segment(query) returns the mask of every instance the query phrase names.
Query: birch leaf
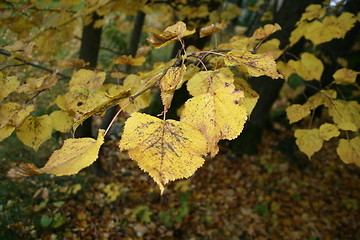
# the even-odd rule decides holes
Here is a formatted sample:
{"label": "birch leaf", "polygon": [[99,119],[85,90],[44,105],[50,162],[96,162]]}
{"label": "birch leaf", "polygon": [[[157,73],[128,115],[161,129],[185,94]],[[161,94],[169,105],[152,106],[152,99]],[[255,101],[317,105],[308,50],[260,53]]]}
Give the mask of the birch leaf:
{"label": "birch leaf", "polygon": [[200,94],[188,100],[185,105],[181,115],[181,121],[187,123],[200,130],[206,138],[208,142],[208,147],[207,151],[211,153],[211,157],[215,156],[219,150],[217,144],[222,139],[228,139],[230,140],[235,138],[242,132],[247,116],[246,108],[243,102],[244,93],[238,89],[232,84],[228,84],[224,87],[217,90],[213,93]]}
{"label": "birch leaf", "polygon": [[283,78],[283,76],[277,72],[276,63],[272,56],[265,54],[255,54],[248,51],[242,50],[232,50],[225,55],[225,64],[229,66],[234,66],[238,65],[243,66],[248,70],[249,75],[256,77],[264,75],[268,76],[274,79]]}
{"label": "birch leaf", "polygon": [[360,137],[358,136],[357,136],[350,140],[342,139],[340,139],[339,144],[337,148],[337,152],[342,161],[343,161],[348,164],[350,163],[354,163],[359,166],[360,166]]}
{"label": "birch leaf", "polygon": [[309,159],[310,159],[313,154],[321,149],[323,145],[323,140],[319,135],[319,129],[314,128],[316,129],[297,129],[294,134],[296,138],[296,143],[300,150],[307,155]]}
{"label": "birch leaf", "polygon": [[52,129],[52,123],[51,118],[47,115],[42,115],[44,116],[36,117],[28,116],[22,124],[16,130],[17,137],[26,145],[33,148],[36,152],[37,151],[40,145],[51,137]]}
{"label": "birch leaf", "polygon": [[43,168],[37,168],[34,164],[30,164],[24,163],[20,165],[9,170],[7,174],[8,177],[24,177],[36,175],[41,174],[53,174],[57,176],[70,175],[78,173],[82,169],[92,164],[98,157],[98,153],[100,148],[104,141],[104,130],[100,129],[97,140],[90,138],[73,138],[65,140],[63,146],[52,154],[48,161]]}
{"label": "birch leaf", "polygon": [[173,120],[167,120],[165,121],[149,115],[138,113],[133,113],[130,118],[126,121],[123,134],[120,143],[120,147],[121,151],[128,150],[129,156],[138,163],[139,167],[150,175],[159,186],[162,194],[164,189],[164,185],[171,181],[178,179],[190,177],[195,172],[197,168],[201,167],[204,161],[203,156],[206,155],[206,140],[202,134],[196,129],[185,123]]}

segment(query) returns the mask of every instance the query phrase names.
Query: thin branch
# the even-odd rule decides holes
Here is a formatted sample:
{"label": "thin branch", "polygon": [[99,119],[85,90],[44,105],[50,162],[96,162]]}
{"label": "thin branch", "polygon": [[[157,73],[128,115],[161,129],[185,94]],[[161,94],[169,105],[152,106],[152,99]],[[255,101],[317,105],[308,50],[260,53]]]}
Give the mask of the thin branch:
{"label": "thin branch", "polygon": [[[38,64],[35,64],[33,63],[18,57],[15,57],[14,59],[22,62],[27,65],[29,65],[40,69],[46,71],[50,73],[54,73],[52,72],[56,71],[45,67]],[[12,54],[4,49],[0,49],[0,54],[7,56],[7,57],[11,57]],[[55,73],[59,76],[65,79],[70,79],[70,77],[64,74],[60,73]]]}

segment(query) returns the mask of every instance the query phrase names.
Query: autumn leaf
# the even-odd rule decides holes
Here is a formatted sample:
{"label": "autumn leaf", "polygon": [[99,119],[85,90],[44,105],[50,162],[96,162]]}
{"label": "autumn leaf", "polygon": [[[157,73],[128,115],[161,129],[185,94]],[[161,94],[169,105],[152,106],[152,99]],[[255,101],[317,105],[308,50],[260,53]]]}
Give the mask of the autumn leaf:
{"label": "autumn leaf", "polygon": [[0,128],[5,127],[3,126],[7,125],[15,127],[19,127],[23,122],[28,115],[33,111],[34,111],[34,105],[22,106],[20,104],[13,102],[6,102],[8,103],[0,104]]}
{"label": "autumn leaf", "polygon": [[315,109],[320,106],[323,105],[327,106],[328,107],[332,105],[332,100],[336,99],[337,95],[337,93],[335,90],[331,89],[327,90],[322,90],[319,92],[309,97],[305,103],[302,105],[304,105],[308,106],[311,110]]}
{"label": "autumn leaf", "polygon": [[43,168],[38,168],[33,164],[28,164],[24,163],[20,165],[9,170],[7,174],[8,177],[24,177],[36,175],[41,174],[53,174],[57,176],[70,175],[78,173],[82,169],[92,164],[98,157],[98,153],[100,148],[104,141],[104,130],[100,129],[97,140],[90,138],[73,138],[65,140],[63,145],[60,149],[55,151],[51,156],[48,161]]}
{"label": "autumn leaf", "polygon": [[310,109],[308,105],[293,104],[286,108],[287,119],[288,117],[290,124],[299,121],[304,118],[310,115]]}
{"label": "autumn leaf", "polygon": [[337,126],[333,124],[327,123],[323,123],[319,128],[319,136],[323,139],[327,141],[334,137],[336,137],[340,135],[340,132]]}
{"label": "autumn leaf", "polygon": [[356,82],[356,78],[359,73],[353,70],[345,68],[342,68],[338,70],[333,74],[333,77],[335,81],[335,83],[340,84],[352,84]]}
{"label": "autumn leaf", "polygon": [[329,115],[333,117],[333,120],[338,127],[343,130],[356,131],[360,128],[360,104],[355,101],[349,101],[349,102],[341,100],[333,100],[331,105],[329,107],[328,105],[329,111]]}
{"label": "autumn leaf", "polygon": [[58,61],[58,70],[61,71],[66,69],[77,68],[83,67],[87,65],[86,64],[83,59],[66,59]]}
{"label": "autumn leaf", "polygon": [[309,21],[313,20],[317,18],[321,18],[325,15],[326,11],[326,9],[321,6],[323,5],[319,4],[311,4],[306,8],[304,13],[303,13],[299,22],[305,21]]}
{"label": "autumn leaf", "polygon": [[164,46],[183,37],[190,35],[196,32],[195,31],[195,30],[190,31],[186,29],[186,25],[185,23],[180,21],[173,25],[166,28],[163,32],[159,33],[153,33],[152,32],[151,37],[146,38],[150,45],[154,47],[159,48]]}
{"label": "autumn leaf", "polygon": [[353,137],[355,138],[349,140],[345,139],[340,139],[339,142],[337,149],[337,152],[342,161],[343,161],[347,164],[351,163],[355,163],[358,166],[360,166],[360,136]]}
{"label": "autumn leaf", "polygon": [[112,61],[114,64],[125,65],[140,66],[145,62],[146,58],[143,56],[137,57],[139,58],[134,58],[130,55],[131,56],[123,55],[118,58]]}
{"label": "autumn leaf", "polygon": [[257,40],[262,40],[267,38],[275,32],[281,30],[281,28],[279,24],[275,23],[276,24],[267,24],[263,27],[258,28],[255,32],[254,32],[252,37],[256,39]]}
{"label": "autumn leaf", "polygon": [[280,44],[280,40],[276,39],[272,39],[260,45],[257,52],[261,54],[269,54],[275,59],[276,59],[282,55],[283,51],[279,49]]}
{"label": "autumn leaf", "polygon": [[75,87],[79,86],[83,86],[89,90],[98,90],[102,85],[105,80],[106,74],[105,72],[96,72],[89,70],[85,69],[81,69],[76,72],[73,75],[69,83],[70,87],[70,90]]}
{"label": "autumn leaf", "polygon": [[216,32],[223,30],[225,28],[225,24],[226,23],[222,22],[219,24],[213,24],[203,27],[200,29],[200,34],[199,32],[200,38],[201,38],[211,35]]}
{"label": "autumn leaf", "polygon": [[309,159],[310,159],[313,154],[321,149],[323,145],[323,140],[319,135],[319,129],[314,128],[316,129],[296,129],[294,135],[296,139],[296,143],[300,150],[307,155]]}
{"label": "autumn leaf", "polygon": [[42,115],[44,116],[36,117],[28,116],[25,120],[21,125],[20,127],[16,128],[16,132],[17,136],[23,143],[24,144],[32,148],[36,151],[37,151],[40,145],[51,137],[52,129],[52,123],[51,118],[47,115]]}
{"label": "autumn leaf", "polygon": [[206,141],[203,135],[197,130],[186,123],[173,120],[167,120],[165,121],[149,115],[138,113],[133,113],[130,118],[126,121],[123,134],[120,143],[120,147],[121,151],[128,151],[130,157],[138,163],[139,167],[150,175],[159,186],[162,194],[164,190],[164,185],[171,181],[178,179],[190,177],[195,172],[197,168],[201,167],[204,161],[203,156],[206,156]]}
{"label": "autumn leaf", "polygon": [[215,92],[218,88],[223,88],[225,83],[230,84],[234,82],[234,78],[233,74],[229,68],[222,68],[212,71],[201,71],[197,73],[191,78],[189,80],[187,84],[187,88],[189,92],[192,96],[195,96],[200,94],[211,93]]}
{"label": "autumn leaf", "polygon": [[15,129],[15,127],[7,125],[6,125],[0,128],[0,141],[2,141],[7,138],[12,134]]}
{"label": "autumn leaf", "polygon": [[309,24],[304,32],[304,37],[309,40],[315,45],[331,41],[332,39],[339,38],[344,38],[347,32],[355,25],[356,21],[354,14],[347,12],[343,12],[339,17],[333,16],[326,16],[321,22],[316,20],[310,23]]}
{"label": "autumn leaf", "polygon": [[0,74],[0,102],[2,102],[6,97],[17,89],[20,84],[16,76],[14,76],[4,77],[3,73],[1,71]]}
{"label": "autumn leaf", "polygon": [[221,139],[228,139],[230,140],[236,138],[241,132],[247,119],[247,111],[243,101],[244,93],[238,89],[232,84],[228,84],[226,83],[224,87],[214,91],[216,92],[197,95],[187,101],[181,115],[181,121],[187,123],[200,130],[206,138],[208,143],[207,151],[211,153],[211,157],[215,156],[219,150],[217,144]]}
{"label": "autumn leaf", "polygon": [[57,111],[55,111],[50,114],[50,117],[52,121],[52,125],[54,130],[65,133],[71,130],[72,126],[73,126],[74,118],[71,114],[65,111],[61,110]]}
{"label": "autumn leaf", "polygon": [[244,92],[244,97],[243,101],[247,111],[247,115],[248,117],[252,114],[251,113],[256,105],[257,101],[258,101],[259,97],[258,93],[251,88],[248,82],[244,79],[239,78],[235,78],[234,84],[236,85],[234,86]]}
{"label": "autumn leaf", "polygon": [[37,79],[32,78],[28,78],[26,82],[17,88],[16,91],[18,93],[25,93],[30,94],[37,93],[46,89],[53,87],[57,83],[58,79],[56,72],[52,73],[54,74],[49,74],[45,76],[41,77]]}
{"label": "autumn leaf", "polygon": [[288,62],[288,66],[294,69],[298,75],[302,77],[305,80],[310,81],[315,79],[316,80],[320,81],[322,74],[324,70],[324,66],[322,62],[316,57],[312,54],[306,52],[301,54],[301,59],[297,61],[291,60]]}
{"label": "autumn leaf", "polygon": [[242,50],[232,50],[225,55],[225,64],[229,66],[234,66],[238,65],[243,66],[248,70],[249,75],[256,77],[264,75],[268,76],[274,79],[283,78],[283,76],[277,72],[276,64],[272,56],[264,54],[255,54],[248,51]]}

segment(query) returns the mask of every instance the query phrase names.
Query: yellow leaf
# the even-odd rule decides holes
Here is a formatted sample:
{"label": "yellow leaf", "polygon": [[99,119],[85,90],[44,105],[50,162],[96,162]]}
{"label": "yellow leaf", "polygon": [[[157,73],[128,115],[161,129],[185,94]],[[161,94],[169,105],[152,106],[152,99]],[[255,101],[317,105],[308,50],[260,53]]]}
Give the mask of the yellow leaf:
{"label": "yellow leaf", "polygon": [[137,58],[134,58],[130,55],[131,56],[123,55],[118,58],[114,60],[113,61],[114,64],[125,65],[140,66],[145,62],[146,58],[147,57],[141,56]]}
{"label": "yellow leaf", "polygon": [[301,17],[300,22],[303,21],[310,21],[316,18],[321,18],[325,15],[326,11],[326,9],[321,6],[323,5],[319,4],[311,4],[306,8],[304,13],[303,13]]}
{"label": "yellow leaf", "polygon": [[290,42],[290,46],[292,46],[296,44],[304,35],[311,23],[307,22],[301,22],[291,33],[289,40]]}
{"label": "yellow leaf", "polygon": [[347,164],[351,163],[355,163],[356,165],[360,166],[360,137],[358,136],[357,136],[350,140],[342,139],[340,139],[339,144],[337,148],[337,152],[342,161],[343,161]]}
{"label": "yellow leaf", "polygon": [[130,118],[126,121],[122,138],[120,142],[120,147],[121,151],[129,150],[129,156],[138,163],[139,167],[150,175],[159,186],[162,193],[164,189],[164,185],[171,181],[178,179],[190,177],[195,172],[197,168],[201,167],[204,161],[203,156],[206,155],[206,141],[204,137],[199,131],[187,124],[182,122],[171,120],[164,121],[155,117],[149,115],[138,113],[133,113]]}
{"label": "yellow leaf", "polygon": [[0,105],[0,128],[6,126],[4,125],[8,125],[14,127],[18,127],[22,124],[25,119],[34,109],[34,105],[29,105],[23,108],[20,104],[12,102],[8,102]]}
{"label": "yellow leaf", "polygon": [[258,53],[262,54],[266,53],[270,55],[275,59],[276,59],[282,55],[283,51],[279,49],[280,44],[280,40],[276,39],[271,39],[271,40],[264,42],[266,43],[261,44],[258,50]]}
{"label": "yellow leaf", "polygon": [[347,12],[343,12],[338,18],[335,16],[326,16],[321,23],[316,20],[308,24],[308,26],[304,32],[305,39],[311,40],[314,45],[317,45],[326,42],[330,41],[336,38],[344,38],[347,32],[353,27],[356,22],[356,19],[353,14]]}
{"label": "yellow leaf", "polygon": [[305,104],[303,105],[308,105],[311,110],[315,109],[321,105],[324,105],[328,107],[331,106],[332,102],[332,100],[336,99],[337,95],[337,93],[335,90],[331,89],[327,90],[322,90],[308,98]]}
{"label": "yellow leaf", "polygon": [[81,59],[63,59],[65,60],[60,60],[58,63],[58,70],[61,71],[67,69],[74,68],[78,68],[83,67],[87,64]]}
{"label": "yellow leaf", "polygon": [[33,164],[21,164],[18,166],[11,169],[7,174],[8,177],[24,177],[36,175],[41,174],[53,174],[57,176],[70,175],[78,173],[82,169],[92,164],[98,157],[98,153],[100,148],[104,141],[104,130],[100,129],[97,140],[90,138],[81,138],[75,139],[73,138],[65,140],[63,145],[60,149],[55,151],[51,156],[48,161],[43,168],[38,168]]}
{"label": "yellow leaf", "polygon": [[282,61],[278,61],[277,64],[277,68],[279,72],[283,75],[286,80],[288,80],[289,76],[294,73],[295,73],[295,70],[287,65],[288,64]]}
{"label": "yellow leaf", "polygon": [[247,84],[246,80],[239,78],[235,78],[235,82],[234,83],[236,88],[237,88],[244,92],[244,97],[243,101],[247,111],[247,116],[250,116],[252,111],[256,105],[257,102],[259,97],[258,93],[252,89],[248,83]]}
{"label": "yellow leaf", "polygon": [[17,137],[26,145],[33,148],[36,152],[37,151],[40,145],[51,137],[52,129],[52,123],[51,118],[47,115],[42,115],[44,116],[36,117],[28,116],[22,124],[16,130]]}
{"label": "yellow leaf", "polygon": [[73,75],[71,79],[69,84],[70,86],[70,90],[75,87],[79,86],[83,86],[88,89],[91,90],[98,90],[102,85],[105,80],[106,74],[105,72],[99,72],[97,73],[93,71],[85,69],[81,69],[76,72]]}
{"label": "yellow leaf", "polygon": [[172,67],[168,69],[162,78],[161,77],[160,84],[161,90],[171,90],[175,89],[180,82],[181,82],[186,70],[186,68],[185,64],[182,64],[181,67]]}
{"label": "yellow leaf", "polygon": [[275,32],[281,30],[281,28],[279,24],[275,23],[276,24],[267,24],[263,27],[258,28],[255,32],[254,32],[252,37],[256,39],[257,40],[262,40],[268,37],[274,33]]}
{"label": "yellow leaf", "polygon": [[337,126],[333,124],[327,123],[323,123],[319,128],[319,136],[323,139],[327,141],[334,137],[336,137],[340,135],[340,131],[339,131]]}
{"label": "yellow leaf", "polygon": [[25,93],[30,94],[37,93],[43,90],[53,87],[57,83],[58,79],[56,72],[54,72],[54,73],[50,75],[49,73],[48,75],[35,79],[31,78],[27,79],[26,83],[23,84],[16,89],[16,92],[19,93]]}
{"label": "yellow leaf", "polygon": [[329,111],[329,115],[333,117],[333,120],[338,127],[343,130],[357,131],[360,127],[360,104],[355,101],[351,101],[347,102],[342,100],[333,100],[331,105],[329,107],[328,105]]}
{"label": "yellow leaf", "polygon": [[189,80],[187,84],[187,88],[189,92],[192,96],[195,96],[200,94],[211,93],[215,92],[218,88],[223,88],[225,83],[230,84],[234,82],[234,79],[233,74],[230,69],[227,66],[226,68],[222,68],[217,70],[211,71],[202,71],[197,73],[191,78]]}
{"label": "yellow leaf", "polygon": [[309,159],[310,159],[313,154],[321,149],[323,144],[323,140],[319,135],[319,129],[314,128],[316,129],[297,129],[294,134],[296,138],[296,143],[300,150],[307,155]]}
{"label": "yellow leaf", "polygon": [[6,77],[5,78],[1,72],[0,73],[0,102],[4,100],[7,96],[16,90],[20,84],[16,76]]}
{"label": "yellow leaf", "polygon": [[338,70],[333,74],[333,77],[335,81],[335,83],[340,84],[351,84],[356,82],[356,78],[359,73],[359,72],[354,71],[350,69],[344,68],[342,68]]}
{"label": "yellow leaf", "polygon": [[207,150],[213,158],[219,150],[217,144],[222,139],[228,139],[230,140],[236,138],[241,132],[247,119],[247,111],[243,101],[244,93],[238,89],[235,88],[233,84],[226,84],[224,87],[217,90],[213,93],[200,94],[188,100],[185,104],[185,106],[181,114],[181,121],[189,124],[200,130],[206,138],[208,142],[208,146]]}
{"label": "yellow leaf", "polygon": [[186,25],[185,23],[180,21],[173,25],[166,28],[163,32],[159,33],[153,33],[152,32],[151,37],[146,38],[150,45],[154,47],[159,48],[164,46],[183,37],[190,35],[196,32],[194,31],[196,30],[190,31],[186,29]]}
{"label": "yellow leaf", "polygon": [[268,76],[274,79],[283,78],[283,76],[277,72],[276,64],[272,56],[264,54],[254,54],[248,51],[242,50],[232,50],[226,54],[225,59],[225,64],[229,66],[233,66],[240,65],[245,66],[247,70],[250,75],[256,77],[264,75]]}
{"label": "yellow leaf", "polygon": [[50,117],[52,121],[52,125],[54,130],[59,131],[65,133],[71,130],[73,123],[73,118],[75,118],[68,113],[68,112],[60,110],[61,111],[55,111],[50,114]]}
{"label": "yellow leaf", "polygon": [[212,24],[204,27],[200,29],[200,34],[199,32],[200,38],[202,38],[208,36],[216,32],[223,30],[225,28],[225,24],[226,23],[222,22],[219,24]]}
{"label": "yellow leaf", "polygon": [[15,127],[7,125],[6,125],[2,127],[0,127],[0,142],[9,137],[15,129]]}
{"label": "yellow leaf", "polygon": [[286,108],[287,119],[288,117],[290,124],[299,121],[304,118],[310,115],[310,109],[307,105],[293,104]]}
{"label": "yellow leaf", "polygon": [[306,53],[301,54],[301,59],[297,61],[291,60],[288,62],[288,66],[293,68],[299,76],[300,76],[305,80],[306,80],[310,81],[315,79],[316,80],[320,81],[322,74],[324,70],[324,66],[322,62],[312,54],[310,53],[304,52]]}

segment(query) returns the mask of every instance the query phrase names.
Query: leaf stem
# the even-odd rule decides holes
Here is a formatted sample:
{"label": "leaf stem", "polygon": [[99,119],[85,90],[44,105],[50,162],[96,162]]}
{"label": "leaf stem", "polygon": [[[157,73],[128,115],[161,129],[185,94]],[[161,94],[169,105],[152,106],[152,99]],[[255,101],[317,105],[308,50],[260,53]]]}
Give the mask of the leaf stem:
{"label": "leaf stem", "polygon": [[115,120],[124,108],[130,104],[131,100],[130,100],[126,102],[119,110],[115,115],[108,126],[104,134],[104,136],[107,134]]}

